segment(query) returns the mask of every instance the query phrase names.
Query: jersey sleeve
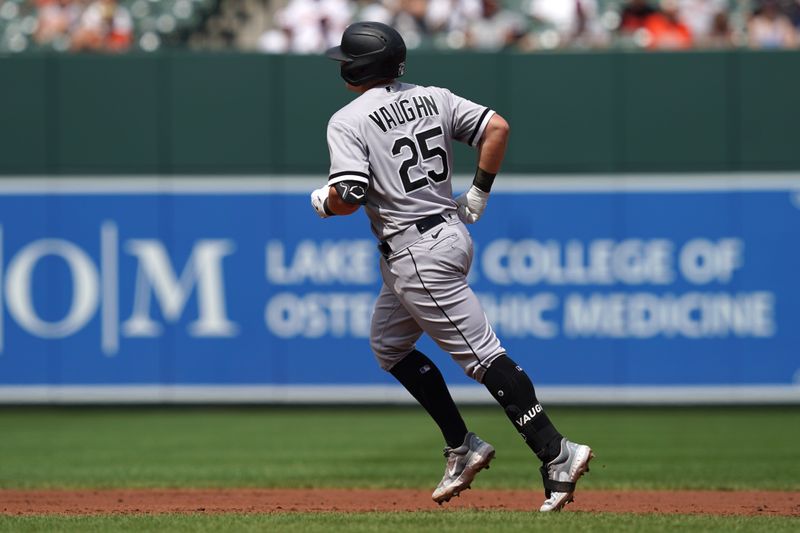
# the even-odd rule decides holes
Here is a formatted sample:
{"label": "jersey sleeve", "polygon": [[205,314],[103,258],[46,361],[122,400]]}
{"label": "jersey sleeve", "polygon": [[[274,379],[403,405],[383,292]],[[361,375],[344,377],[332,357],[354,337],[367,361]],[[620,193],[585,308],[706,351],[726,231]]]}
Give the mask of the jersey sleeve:
{"label": "jersey sleeve", "polygon": [[481,105],[451,93],[450,92],[451,108],[453,115],[453,138],[458,141],[465,143],[471,146],[475,146],[479,143],[487,124],[495,112],[487,107]]}
{"label": "jersey sleeve", "polygon": [[368,153],[365,145],[351,126],[339,121],[333,121],[328,124],[327,136],[330,158],[329,185],[334,185],[342,181],[354,181],[369,185],[370,179]]}

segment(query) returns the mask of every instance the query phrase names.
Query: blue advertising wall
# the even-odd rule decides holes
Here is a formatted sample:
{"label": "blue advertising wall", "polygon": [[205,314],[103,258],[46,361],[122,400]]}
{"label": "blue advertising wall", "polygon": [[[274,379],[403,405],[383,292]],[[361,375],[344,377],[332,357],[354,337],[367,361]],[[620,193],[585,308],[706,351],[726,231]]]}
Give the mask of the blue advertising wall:
{"label": "blue advertising wall", "polygon": [[[0,183],[0,305],[0,401],[406,401],[411,398],[375,363],[368,342],[371,307],[379,288],[378,254],[364,214],[321,220],[312,212],[307,196],[318,180],[214,177],[209,179],[11,180]],[[471,227],[476,251],[470,279],[504,345],[552,401],[800,401],[800,177],[791,175],[727,176],[508,178],[498,185],[484,218]],[[460,399],[490,402],[489,395],[462,375],[459,367],[426,338],[421,347],[435,359]]]}

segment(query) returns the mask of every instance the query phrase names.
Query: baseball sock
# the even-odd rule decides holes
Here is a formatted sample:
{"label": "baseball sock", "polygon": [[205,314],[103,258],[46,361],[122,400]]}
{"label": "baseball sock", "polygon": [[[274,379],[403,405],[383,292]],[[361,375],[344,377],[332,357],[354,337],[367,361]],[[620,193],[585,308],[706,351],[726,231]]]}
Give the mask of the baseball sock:
{"label": "baseball sock", "polygon": [[467,428],[451,396],[440,371],[426,355],[418,351],[414,350],[391,368],[390,372],[409,392],[434,420],[440,429],[448,446],[455,448],[463,445],[467,432]]}
{"label": "baseball sock", "polygon": [[522,368],[506,355],[502,355],[493,361],[483,377],[483,383],[495,399],[504,409],[507,415],[527,444],[545,464],[558,456],[562,437],[550,420],[537,400],[532,382]]}

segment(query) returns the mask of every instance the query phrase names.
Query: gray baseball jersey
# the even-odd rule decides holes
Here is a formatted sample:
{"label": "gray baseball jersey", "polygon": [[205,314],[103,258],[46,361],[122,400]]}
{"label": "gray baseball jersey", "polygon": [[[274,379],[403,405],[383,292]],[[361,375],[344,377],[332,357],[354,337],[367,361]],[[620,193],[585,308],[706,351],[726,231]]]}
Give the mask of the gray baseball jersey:
{"label": "gray baseball jersey", "polygon": [[360,181],[369,186],[365,208],[371,221],[373,231],[379,239],[384,239],[400,231],[421,218],[455,208],[450,177],[452,166],[452,139],[476,146],[493,113],[490,109],[455,95],[446,89],[395,82],[389,85],[372,88],[333,115],[329,122],[327,135],[330,157],[329,186],[344,180]]}
{"label": "gray baseball jersey", "polygon": [[[384,283],[375,305],[371,330],[371,346],[381,366],[387,370],[410,353],[424,331],[461,365],[467,375],[479,381],[493,360],[505,352],[490,325],[478,299],[466,282],[473,255],[472,239],[456,213],[451,184],[452,140],[477,146],[493,113],[487,108],[457,96],[445,89],[394,82],[368,90],[332,117],[327,128],[331,162],[329,185],[344,181],[357,181],[368,186],[365,206],[375,236],[388,243],[391,251],[382,257],[380,266]],[[442,215],[431,227],[415,223],[434,215]]]}

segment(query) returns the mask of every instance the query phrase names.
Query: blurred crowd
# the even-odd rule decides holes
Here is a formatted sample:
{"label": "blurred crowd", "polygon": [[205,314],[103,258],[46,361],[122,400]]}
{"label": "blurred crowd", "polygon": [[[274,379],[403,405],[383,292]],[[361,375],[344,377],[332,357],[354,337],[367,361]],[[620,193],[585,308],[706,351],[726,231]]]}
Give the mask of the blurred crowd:
{"label": "blurred crowd", "polygon": [[52,44],[57,49],[79,51],[123,51],[131,46],[133,39],[133,23],[130,11],[116,0],[94,0],[90,1],[70,0],[37,0],[37,25],[34,35],[35,41],[40,44]]}
{"label": "blurred crowd", "polygon": [[116,0],[38,0],[32,1],[10,0],[0,0],[0,51],[20,52],[37,45],[46,46],[59,51],[124,51],[131,47],[134,36],[134,27],[132,18],[128,9]]}
{"label": "blurred crowd", "polygon": [[158,49],[164,39],[187,27],[191,29],[202,22],[201,13],[214,9],[219,2],[215,0],[0,0],[0,52],[19,52],[38,48],[58,51],[91,52],[122,52],[132,49],[151,51]]}
{"label": "blurred crowd", "polygon": [[800,40],[800,0],[537,0],[289,0],[288,5],[275,13],[275,28],[263,33],[258,46],[264,52],[317,53],[336,43],[344,28],[353,21],[375,20],[396,26],[411,48],[469,49],[491,51],[506,49],[533,51],[542,49],[623,47],[649,49],[721,48],[743,46],[755,48],[795,48]]}
{"label": "blurred crowd", "polygon": [[[353,21],[377,20],[397,27],[410,48],[536,51],[565,48],[712,49],[734,47],[769,48],[795,48],[800,46],[800,0],[161,0],[0,0],[0,53],[40,47],[62,51],[88,51],[121,52],[132,48],[154,51],[166,42],[193,47],[232,47],[272,53],[316,54],[337,43],[345,27]],[[215,46],[195,37],[208,34],[208,28],[228,11],[232,22],[220,32],[227,37]],[[238,38],[249,33],[252,38]]]}

